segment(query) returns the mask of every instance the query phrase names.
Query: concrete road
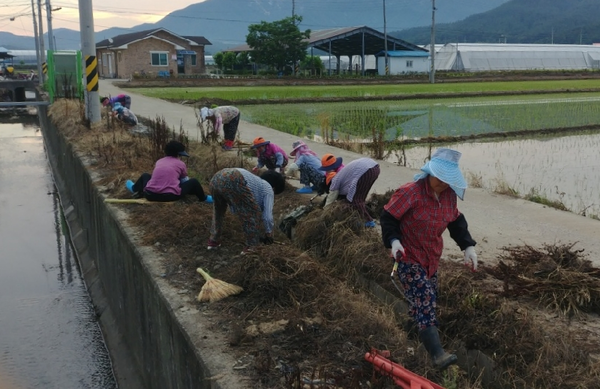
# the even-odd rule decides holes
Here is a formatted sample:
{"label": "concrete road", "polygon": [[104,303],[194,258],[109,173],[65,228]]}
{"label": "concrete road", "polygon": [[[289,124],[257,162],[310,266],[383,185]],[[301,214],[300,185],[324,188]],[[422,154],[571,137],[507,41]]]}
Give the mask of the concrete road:
{"label": "concrete road", "polygon": [[[480,262],[489,263],[494,262],[503,247],[527,244],[537,248],[544,244],[567,243],[577,243],[574,248],[584,249],[596,266],[600,266],[600,221],[547,207],[536,203],[488,192],[485,189],[467,189],[464,202],[459,201],[459,208],[466,216],[471,233],[477,242],[477,250]],[[181,124],[189,134],[191,139],[198,139],[197,123],[193,108],[132,93],[126,89],[119,88],[123,81],[100,80],[100,95],[127,93],[132,97],[132,110],[136,115],[154,119],[157,115],[164,117],[167,123],[178,131]],[[402,167],[386,162],[380,162],[381,170],[380,176],[373,186],[372,192],[383,193],[411,180],[417,170]],[[262,136],[290,152],[293,141],[298,137],[240,120],[239,135],[244,142],[251,142],[256,136]],[[361,155],[316,142],[304,140],[317,154],[332,153],[343,158],[345,163],[361,157]],[[462,258],[462,254],[451,239],[446,235],[445,255],[449,258]]]}

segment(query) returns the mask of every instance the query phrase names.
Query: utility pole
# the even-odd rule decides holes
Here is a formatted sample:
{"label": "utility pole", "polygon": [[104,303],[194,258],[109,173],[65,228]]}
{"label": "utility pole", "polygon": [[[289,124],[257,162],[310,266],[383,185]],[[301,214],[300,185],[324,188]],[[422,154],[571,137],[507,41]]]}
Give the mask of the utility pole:
{"label": "utility pole", "polygon": [[53,39],[54,40],[53,36],[52,23],[52,14],[51,16],[52,11],[51,7],[50,0],[46,0],[45,4],[46,6],[47,19],[48,29],[48,38],[49,48],[50,52],[55,50]]}
{"label": "utility pole", "polygon": [[82,56],[84,59],[85,78],[86,82],[85,99],[85,110],[86,118],[92,123],[96,123],[101,120],[99,94],[99,84],[95,43],[94,36],[94,26],[92,0],[79,0],[80,31]]}
{"label": "utility pole", "polygon": [[[38,24],[39,32],[38,36],[40,43],[40,56],[42,64],[46,62],[45,51],[44,35],[43,30],[43,22],[42,11],[41,0],[37,0],[38,6],[38,17],[39,21]],[[39,75],[40,82],[43,84],[45,77],[43,71]]]}
{"label": "utility pole", "polygon": [[40,52],[39,39],[38,33],[39,33],[37,24],[34,0],[31,0],[32,11],[33,21],[33,25],[35,42],[37,62],[38,78],[38,82],[41,87],[43,85],[42,76],[42,64]]}
{"label": "utility pole", "polygon": [[388,47],[387,33],[386,22],[386,2],[387,1],[383,0],[383,12],[384,32],[384,38],[385,64],[385,75],[389,75],[389,68]]}
{"label": "utility pole", "polygon": [[295,15],[295,0],[292,0],[292,17],[296,16]]}
{"label": "utility pole", "polygon": [[431,33],[430,54],[431,60],[430,79],[430,83],[435,84],[435,13],[436,9],[435,4],[435,0],[432,0],[432,16]]}

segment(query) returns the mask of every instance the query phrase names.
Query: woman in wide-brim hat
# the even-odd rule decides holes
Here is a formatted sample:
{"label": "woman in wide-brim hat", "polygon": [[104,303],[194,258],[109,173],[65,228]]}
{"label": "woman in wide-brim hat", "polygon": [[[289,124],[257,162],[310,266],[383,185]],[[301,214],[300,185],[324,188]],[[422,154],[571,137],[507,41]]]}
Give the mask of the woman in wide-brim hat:
{"label": "woman in wide-brim hat", "polygon": [[437,329],[438,323],[436,314],[438,269],[443,247],[442,233],[448,229],[452,238],[464,252],[464,261],[476,270],[477,266],[477,256],[474,249],[476,243],[471,237],[465,217],[457,208],[457,198],[463,199],[467,185],[459,168],[458,162],[462,153],[446,148],[440,148],[433,154],[431,159],[421,168],[422,172],[414,176],[416,180],[398,188],[385,206],[381,216],[382,236],[385,247],[389,248],[398,265],[396,274],[402,284],[406,299],[410,302],[409,313],[419,330],[419,336],[432,359],[434,366],[444,368],[457,362],[456,355],[448,353],[442,347]]}
{"label": "woman in wide-brim hat", "polygon": [[329,206],[341,195],[362,217],[365,221],[365,226],[370,228],[375,227],[375,223],[366,208],[366,198],[369,192],[380,173],[380,168],[378,163],[370,158],[360,158],[351,162],[345,166],[342,165],[342,158],[337,158],[331,154],[325,154],[322,158],[322,163],[321,170],[327,171],[326,180],[326,185],[329,192],[326,200],[325,207]]}
{"label": "woman in wide-brim hat", "polygon": [[321,161],[313,151],[309,149],[307,145],[301,140],[297,140],[292,144],[293,149],[289,154],[296,159],[287,168],[288,174],[292,174],[296,171],[300,171],[300,182],[303,186],[303,187],[295,191],[299,193],[311,193],[315,190],[319,190],[325,182],[325,172],[320,169],[321,165]]}
{"label": "woman in wide-brim hat", "polygon": [[282,148],[261,137],[256,137],[253,141],[251,148],[256,151],[257,159],[257,164],[255,168],[253,168],[253,172],[258,172],[258,170],[264,167],[270,170],[275,170],[278,172],[283,172],[288,163],[288,156]]}

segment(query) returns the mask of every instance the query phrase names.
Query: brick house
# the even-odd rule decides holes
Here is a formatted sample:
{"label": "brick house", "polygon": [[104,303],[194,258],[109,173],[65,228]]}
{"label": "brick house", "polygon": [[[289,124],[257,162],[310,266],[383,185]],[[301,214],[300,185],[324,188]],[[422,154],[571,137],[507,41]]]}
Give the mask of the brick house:
{"label": "brick house", "polygon": [[100,77],[109,78],[128,78],[138,75],[145,75],[151,77],[201,74],[205,73],[205,64],[204,60],[205,46],[211,44],[206,38],[199,36],[180,36],[162,28],[154,29],[115,36],[96,43],[96,54],[98,61],[98,72]]}

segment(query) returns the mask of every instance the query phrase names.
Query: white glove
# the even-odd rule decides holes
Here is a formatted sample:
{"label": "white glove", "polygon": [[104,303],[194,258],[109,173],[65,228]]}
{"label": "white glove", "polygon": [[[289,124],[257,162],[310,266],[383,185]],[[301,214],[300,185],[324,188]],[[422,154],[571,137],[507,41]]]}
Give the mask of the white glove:
{"label": "white glove", "polygon": [[475,251],[474,246],[470,246],[465,249],[464,254],[464,262],[466,266],[470,266],[472,263],[472,267],[473,271],[477,271],[477,255]]}
{"label": "white glove", "polygon": [[405,255],[405,250],[404,248],[398,239],[394,239],[392,242],[391,246],[391,252],[392,256],[395,260],[399,260],[401,257]]}
{"label": "white glove", "polygon": [[339,194],[339,191],[330,191],[326,199],[326,204],[325,202],[324,208],[328,206],[334,202],[337,198]]}

